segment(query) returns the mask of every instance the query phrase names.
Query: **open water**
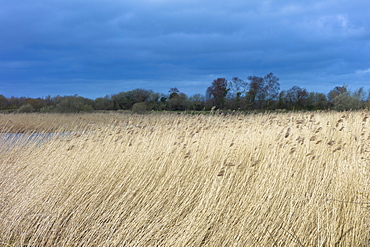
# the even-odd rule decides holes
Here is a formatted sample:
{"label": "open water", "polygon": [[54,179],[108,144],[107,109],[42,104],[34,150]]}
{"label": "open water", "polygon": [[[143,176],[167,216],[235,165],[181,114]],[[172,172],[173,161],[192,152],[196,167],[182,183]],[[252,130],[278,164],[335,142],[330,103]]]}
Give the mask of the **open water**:
{"label": "open water", "polygon": [[40,145],[46,142],[55,136],[66,137],[70,136],[73,132],[64,132],[62,133],[0,133],[0,151],[3,151],[10,148],[17,146],[21,146],[25,145],[34,144]]}

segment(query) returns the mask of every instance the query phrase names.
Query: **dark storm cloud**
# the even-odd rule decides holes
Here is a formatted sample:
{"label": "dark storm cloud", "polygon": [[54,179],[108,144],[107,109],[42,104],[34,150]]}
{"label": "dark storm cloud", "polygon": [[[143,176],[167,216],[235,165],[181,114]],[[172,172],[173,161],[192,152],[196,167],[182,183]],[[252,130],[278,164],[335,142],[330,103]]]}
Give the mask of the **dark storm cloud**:
{"label": "dark storm cloud", "polygon": [[1,94],[40,96],[59,93],[71,94],[76,93],[90,97],[96,97],[140,87],[166,92],[170,87],[176,87],[189,93],[203,93],[212,80],[219,76],[229,78],[238,76],[244,79],[249,75],[263,75],[273,71],[281,80],[282,86],[300,85],[316,91],[326,91],[338,84],[348,83],[356,87],[365,86],[370,67],[369,57],[370,47],[369,17],[370,3],[358,0],[344,1],[265,1],[157,0],[117,1],[70,1],[36,0],[34,1],[0,1],[3,6],[0,11],[0,27],[4,35],[0,36],[0,76]]}

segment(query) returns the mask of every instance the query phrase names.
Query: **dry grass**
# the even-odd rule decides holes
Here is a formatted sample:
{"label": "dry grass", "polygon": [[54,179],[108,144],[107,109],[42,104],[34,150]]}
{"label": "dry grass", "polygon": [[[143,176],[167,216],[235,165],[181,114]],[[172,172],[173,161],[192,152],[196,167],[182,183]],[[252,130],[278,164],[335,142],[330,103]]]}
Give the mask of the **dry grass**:
{"label": "dry grass", "polygon": [[150,115],[89,114],[77,115],[0,115],[3,132],[16,130],[15,126],[22,131],[74,131],[65,136],[54,135],[50,140],[27,145],[0,146],[0,239],[2,246],[365,246],[369,245],[370,164],[370,114],[366,112],[330,113],[299,113],[226,116],[203,115],[197,116],[156,114]]}

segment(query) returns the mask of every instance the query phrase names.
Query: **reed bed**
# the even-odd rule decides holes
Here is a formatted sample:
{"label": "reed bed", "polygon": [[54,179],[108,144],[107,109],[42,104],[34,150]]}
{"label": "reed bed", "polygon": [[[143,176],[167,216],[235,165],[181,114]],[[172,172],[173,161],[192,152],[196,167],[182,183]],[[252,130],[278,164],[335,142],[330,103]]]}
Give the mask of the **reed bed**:
{"label": "reed bed", "polygon": [[126,115],[115,114],[51,115],[0,115],[0,124],[3,130],[14,131],[15,127],[10,128],[10,117],[14,126],[23,126],[23,132],[47,131],[71,132],[67,135],[54,135],[42,142],[30,141],[25,145],[0,146],[0,245],[5,246],[369,246],[370,182],[370,114],[366,111],[358,112],[278,113],[247,115],[201,115],[197,116],[168,114]]}

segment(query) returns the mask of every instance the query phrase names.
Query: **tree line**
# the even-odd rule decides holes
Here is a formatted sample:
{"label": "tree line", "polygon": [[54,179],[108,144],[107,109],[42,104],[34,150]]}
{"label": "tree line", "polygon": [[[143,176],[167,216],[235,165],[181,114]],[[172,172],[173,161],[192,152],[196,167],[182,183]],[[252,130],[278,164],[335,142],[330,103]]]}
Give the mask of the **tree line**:
{"label": "tree line", "polygon": [[18,112],[22,113],[35,112],[40,112],[44,113],[53,112],[65,113],[88,112],[103,110],[129,110],[139,113],[149,111],[198,111],[215,109],[226,110],[240,110],[244,111],[259,110],[275,110],[279,109],[292,110],[327,110],[331,109],[340,111],[354,109],[370,108],[370,91],[366,92],[363,87],[351,92],[347,85],[337,86],[327,93],[310,92],[303,88],[298,86],[294,86],[287,90],[280,90],[280,84],[279,79],[272,72],[262,77],[256,76],[249,76],[246,81],[236,77],[232,78],[229,82],[226,78],[216,78],[207,89],[205,95],[199,94],[189,96],[184,93],[180,92],[178,88],[170,88],[167,94],[159,93],[145,89],[136,89],[128,91],[97,98],[95,100],[76,95],[68,96],[47,96],[43,98],[13,97],[8,98],[0,94],[0,111],[5,112]]}

